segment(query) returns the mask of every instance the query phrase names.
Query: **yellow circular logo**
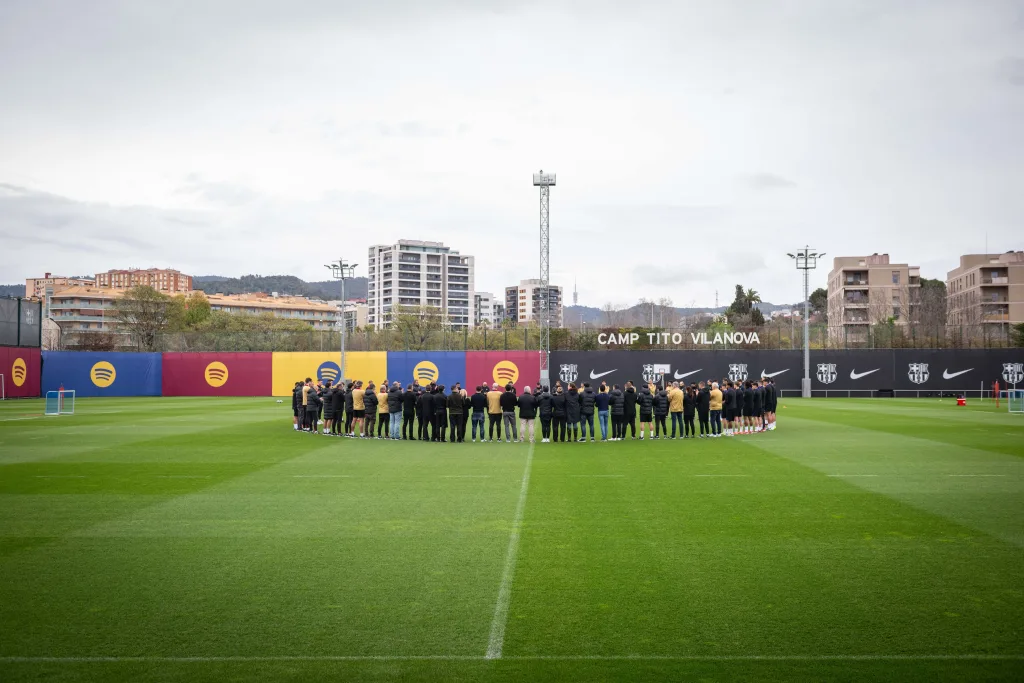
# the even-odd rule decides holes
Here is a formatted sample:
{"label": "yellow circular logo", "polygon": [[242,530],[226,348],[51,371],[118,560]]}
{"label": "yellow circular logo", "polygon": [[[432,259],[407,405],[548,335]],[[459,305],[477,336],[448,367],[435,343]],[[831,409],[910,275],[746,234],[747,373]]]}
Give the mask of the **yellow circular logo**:
{"label": "yellow circular logo", "polygon": [[25,361],[20,357],[15,359],[12,368],[12,376],[15,386],[19,387],[23,385],[27,377],[27,367]]}
{"label": "yellow circular logo", "polygon": [[504,360],[497,363],[493,369],[493,375],[494,381],[502,385],[509,383],[515,384],[519,377],[519,370],[516,364],[508,360]]}
{"label": "yellow circular logo", "polygon": [[205,369],[204,375],[207,383],[212,387],[218,388],[223,386],[227,382],[229,373],[227,367],[221,362],[216,361],[210,363]]}
{"label": "yellow circular logo", "polygon": [[90,371],[90,377],[92,381],[97,387],[104,388],[108,387],[113,384],[116,378],[116,371],[113,365],[106,361],[100,361],[93,365]]}
{"label": "yellow circular logo", "polygon": [[439,377],[439,369],[434,363],[424,360],[419,363],[414,367],[413,376],[414,380],[419,386],[426,387],[432,382],[436,382]]}

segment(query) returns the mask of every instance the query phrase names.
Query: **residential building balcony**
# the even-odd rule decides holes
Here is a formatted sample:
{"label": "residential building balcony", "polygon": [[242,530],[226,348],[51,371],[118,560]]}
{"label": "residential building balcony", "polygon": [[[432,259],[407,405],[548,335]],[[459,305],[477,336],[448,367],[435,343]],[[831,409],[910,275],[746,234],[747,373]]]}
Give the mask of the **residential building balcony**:
{"label": "residential building balcony", "polygon": [[1007,285],[1009,284],[1007,275],[1000,277],[981,277],[981,286],[992,285]]}

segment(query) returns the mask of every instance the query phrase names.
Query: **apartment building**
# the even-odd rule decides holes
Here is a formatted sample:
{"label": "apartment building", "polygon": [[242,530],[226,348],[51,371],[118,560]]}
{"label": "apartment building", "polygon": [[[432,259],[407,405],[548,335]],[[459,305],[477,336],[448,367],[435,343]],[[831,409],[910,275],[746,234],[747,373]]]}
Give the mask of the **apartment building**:
{"label": "apartment building", "polygon": [[851,341],[867,341],[871,324],[894,319],[897,324],[904,324],[912,317],[913,309],[919,299],[920,283],[920,267],[891,263],[889,254],[876,254],[868,256],[836,257],[833,262],[833,268],[828,276],[828,288],[827,311],[830,336]]}
{"label": "apartment building", "polygon": [[268,313],[280,318],[300,320],[309,323],[313,329],[329,329],[337,326],[342,318],[342,312],[338,307],[327,302],[292,296],[278,296],[277,294],[253,293],[233,295],[213,294],[207,295],[212,310],[235,314],[243,314],[258,315]]}
{"label": "apartment building", "polygon": [[41,278],[32,278],[26,279],[26,289],[25,298],[36,298],[42,302],[42,315],[44,319],[50,317],[49,306],[53,293],[70,287],[79,286],[87,287],[95,285],[95,279],[90,277],[77,277],[55,276],[48,272]]}
{"label": "apartment building", "polygon": [[342,311],[346,327],[349,332],[353,331],[357,328],[362,328],[366,327],[368,319],[368,306],[365,300],[350,300],[343,302],[340,300],[332,300],[328,302]]}
{"label": "apartment building", "polygon": [[500,318],[495,316],[495,298],[493,293],[485,292],[476,292],[474,296],[474,325],[492,328],[500,326]]}
{"label": "apartment building", "polygon": [[176,270],[168,269],[149,268],[145,269],[112,270],[96,275],[94,285],[99,288],[118,289],[126,289],[137,286],[146,285],[166,294],[188,293],[192,291],[193,280],[191,276],[183,274]]}
{"label": "apartment building", "polygon": [[1011,251],[1003,254],[969,254],[960,256],[960,267],[948,272],[946,280],[947,296],[947,324],[956,326],[975,325],[1004,325],[1024,322],[1024,251]]}
{"label": "apartment building", "polygon": [[50,294],[49,317],[59,325],[62,332],[91,332],[110,331],[118,327],[115,315],[115,302],[122,295],[124,290],[117,290],[81,285],[76,285],[60,289]]}
{"label": "apartment building", "polygon": [[396,307],[429,307],[438,309],[453,328],[473,327],[475,323],[474,313],[475,275],[474,257],[462,254],[439,242],[400,240],[392,245],[375,245],[369,248],[367,309],[367,324],[377,329],[387,328]]}
{"label": "apartment building", "polygon": [[[519,324],[525,324],[540,320],[542,311],[542,294],[543,290],[539,279],[522,280],[517,286],[510,286],[505,288],[504,318]],[[549,303],[550,315],[549,319],[551,327],[562,327],[563,319],[563,306],[562,287],[549,285]]]}

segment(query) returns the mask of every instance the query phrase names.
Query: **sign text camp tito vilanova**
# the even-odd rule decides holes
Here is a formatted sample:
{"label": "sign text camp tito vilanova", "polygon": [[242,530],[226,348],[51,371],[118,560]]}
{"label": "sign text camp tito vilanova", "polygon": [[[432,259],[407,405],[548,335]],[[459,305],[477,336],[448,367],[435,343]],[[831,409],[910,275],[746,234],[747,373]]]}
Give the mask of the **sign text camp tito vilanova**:
{"label": "sign text camp tito vilanova", "polygon": [[[699,333],[690,333],[693,343],[704,345],[727,344],[760,344],[758,332],[736,332],[716,333],[711,338],[706,331]],[[597,338],[598,344],[607,346],[616,345],[630,345],[639,341],[641,334],[635,333],[600,333]],[[646,334],[649,345],[666,345],[671,344],[678,345],[683,342],[683,333],[654,332]]]}

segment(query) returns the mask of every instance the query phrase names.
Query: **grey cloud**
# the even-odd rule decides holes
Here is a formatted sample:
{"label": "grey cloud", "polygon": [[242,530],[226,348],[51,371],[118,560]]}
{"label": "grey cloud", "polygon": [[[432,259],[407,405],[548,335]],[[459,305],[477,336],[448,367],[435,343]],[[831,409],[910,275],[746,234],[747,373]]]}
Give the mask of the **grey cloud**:
{"label": "grey cloud", "polygon": [[232,206],[239,206],[257,200],[260,196],[250,189],[233,183],[209,181],[205,180],[198,174],[192,172],[186,179],[182,185],[177,191],[178,194],[195,196],[207,202]]}
{"label": "grey cloud", "polygon": [[1016,86],[1024,86],[1024,58],[1007,58],[997,63],[997,74],[1003,79]]}
{"label": "grey cloud", "polygon": [[797,186],[796,182],[782,176],[771,173],[756,173],[744,177],[744,181],[750,186],[756,189],[767,190],[792,188]]}

